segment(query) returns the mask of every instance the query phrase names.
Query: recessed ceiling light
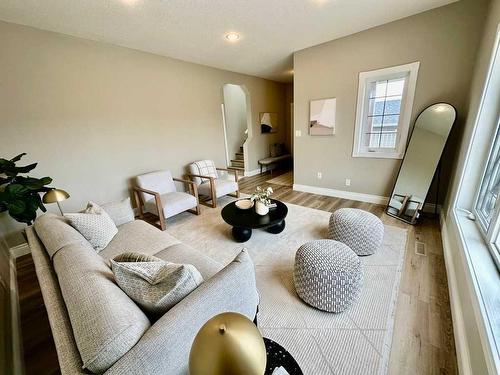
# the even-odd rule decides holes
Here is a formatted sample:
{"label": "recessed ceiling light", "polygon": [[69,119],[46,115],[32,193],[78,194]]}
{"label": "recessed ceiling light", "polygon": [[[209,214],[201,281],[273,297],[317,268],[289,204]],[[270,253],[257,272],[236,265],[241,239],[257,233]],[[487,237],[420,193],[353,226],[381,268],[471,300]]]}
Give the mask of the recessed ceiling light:
{"label": "recessed ceiling light", "polygon": [[240,39],[240,35],[238,33],[234,32],[230,32],[225,35],[225,39],[231,42],[235,42],[239,40]]}

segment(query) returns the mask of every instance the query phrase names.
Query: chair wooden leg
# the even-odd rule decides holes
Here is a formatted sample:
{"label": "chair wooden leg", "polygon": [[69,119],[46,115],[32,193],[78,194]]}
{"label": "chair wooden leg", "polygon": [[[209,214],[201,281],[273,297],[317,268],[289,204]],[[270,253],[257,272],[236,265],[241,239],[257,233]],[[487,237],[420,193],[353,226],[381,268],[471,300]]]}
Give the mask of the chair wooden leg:
{"label": "chair wooden leg", "polygon": [[160,225],[160,229],[163,231],[167,230],[166,229],[166,221],[163,215],[160,215],[159,217]]}
{"label": "chair wooden leg", "polygon": [[134,188],[133,194],[134,192],[134,196],[139,213],[139,218],[142,218],[144,214],[143,209],[142,202],[140,198],[139,194]]}
{"label": "chair wooden leg", "polygon": [[213,183],[211,183],[211,192],[212,208],[216,208],[217,206],[217,202],[216,191],[215,187]]}
{"label": "chair wooden leg", "polygon": [[198,215],[202,214],[201,213],[200,206],[199,202],[196,207],[197,208],[192,209],[189,209],[188,212]]}

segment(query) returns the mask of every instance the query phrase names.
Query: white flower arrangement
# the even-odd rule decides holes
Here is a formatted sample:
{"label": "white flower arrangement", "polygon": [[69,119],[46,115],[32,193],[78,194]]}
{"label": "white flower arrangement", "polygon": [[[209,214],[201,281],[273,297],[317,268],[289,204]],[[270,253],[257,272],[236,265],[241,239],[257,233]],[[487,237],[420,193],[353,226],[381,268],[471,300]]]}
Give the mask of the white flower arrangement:
{"label": "white flower arrangement", "polygon": [[256,191],[251,195],[250,200],[254,202],[260,202],[268,206],[272,204],[271,200],[268,198],[273,194],[273,190],[271,187],[267,187],[265,190],[260,187],[261,186],[257,186]]}

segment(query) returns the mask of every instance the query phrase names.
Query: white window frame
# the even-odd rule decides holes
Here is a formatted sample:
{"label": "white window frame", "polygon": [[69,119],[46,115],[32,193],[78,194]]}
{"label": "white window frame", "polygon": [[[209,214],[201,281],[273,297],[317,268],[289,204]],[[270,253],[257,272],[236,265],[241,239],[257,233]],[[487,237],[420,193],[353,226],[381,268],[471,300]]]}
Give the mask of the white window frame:
{"label": "white window frame", "polygon": [[[488,233],[483,229],[474,213],[481,186],[493,146],[498,115],[498,105],[500,94],[498,77],[500,66],[500,25],[499,23],[487,73],[474,125],[471,130],[464,133],[464,140],[468,142],[465,152],[461,152],[457,168],[460,172],[451,192],[451,207],[446,215],[442,215],[443,240],[447,268],[448,280],[454,280],[454,288],[450,288],[450,299],[460,300],[455,273],[454,257],[459,256],[458,264],[463,264],[466,272],[460,276],[469,287],[472,299],[471,303],[487,367],[489,373],[499,373],[500,367],[500,333],[496,318],[500,313],[500,308],[497,302],[498,288],[498,275],[500,271],[500,259],[498,249],[491,242],[499,228],[499,221],[493,222],[499,214],[495,212]],[[462,356],[459,366],[463,366],[463,373],[472,373],[471,361],[463,328],[461,337],[457,342],[457,350]],[[463,326],[463,316],[457,316]],[[458,248],[453,248],[454,243],[454,239]],[[491,121],[496,115],[495,122]],[[455,313],[453,318],[455,323]]]}
{"label": "white window frame", "polygon": [[[416,62],[382,69],[359,73],[359,81],[355,129],[353,150],[352,157],[381,158],[402,159],[404,156],[410,128],[410,123],[420,62]],[[409,75],[403,92],[402,99],[395,150],[391,149],[384,150],[380,149],[370,151],[365,149],[362,145],[363,139],[363,128],[369,103],[367,93],[368,85],[373,82],[382,80],[399,78],[405,75]]]}

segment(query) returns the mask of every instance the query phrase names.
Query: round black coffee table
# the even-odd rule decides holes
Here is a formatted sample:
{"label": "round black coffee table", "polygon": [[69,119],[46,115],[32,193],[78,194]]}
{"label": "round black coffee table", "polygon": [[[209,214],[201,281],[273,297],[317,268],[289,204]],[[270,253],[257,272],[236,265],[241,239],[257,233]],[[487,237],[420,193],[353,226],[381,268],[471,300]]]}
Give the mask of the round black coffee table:
{"label": "round black coffee table", "polygon": [[233,226],[232,233],[234,239],[238,242],[245,242],[249,240],[252,234],[252,229],[264,229],[270,233],[277,234],[282,232],[285,227],[285,217],[287,216],[288,210],[287,206],[283,203],[272,198],[271,201],[277,205],[275,208],[270,208],[269,213],[263,216],[257,214],[254,208],[243,210],[236,207],[235,202],[230,203],[223,208],[221,214],[225,222]]}
{"label": "round black coffee table", "polygon": [[300,367],[296,361],[290,353],[280,345],[272,340],[264,337],[264,341],[266,349],[267,360],[266,365],[265,375],[271,375],[276,368],[281,366],[291,375],[304,375]]}

